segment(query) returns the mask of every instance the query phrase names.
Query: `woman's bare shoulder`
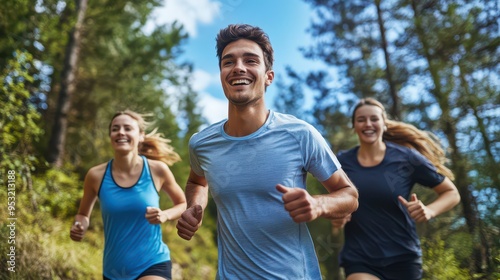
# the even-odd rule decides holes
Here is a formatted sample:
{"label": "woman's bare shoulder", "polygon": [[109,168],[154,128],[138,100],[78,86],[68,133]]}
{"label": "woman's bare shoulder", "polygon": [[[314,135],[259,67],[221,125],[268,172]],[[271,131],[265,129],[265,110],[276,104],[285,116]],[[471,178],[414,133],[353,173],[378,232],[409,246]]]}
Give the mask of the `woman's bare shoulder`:
{"label": "woman's bare shoulder", "polygon": [[99,180],[103,177],[106,170],[107,166],[109,162],[104,162],[89,169],[86,176],[86,179],[95,180]]}
{"label": "woman's bare shoulder", "polygon": [[162,161],[150,159],[148,159],[148,163],[150,167],[150,168],[154,173],[158,173],[161,174],[165,172],[168,172],[169,168],[167,164]]}

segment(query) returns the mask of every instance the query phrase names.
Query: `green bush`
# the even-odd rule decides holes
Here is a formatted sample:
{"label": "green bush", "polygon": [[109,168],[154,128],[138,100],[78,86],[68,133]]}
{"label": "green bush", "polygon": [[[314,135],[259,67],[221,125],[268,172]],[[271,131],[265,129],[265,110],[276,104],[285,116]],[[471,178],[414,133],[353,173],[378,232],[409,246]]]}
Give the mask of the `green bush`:
{"label": "green bush", "polygon": [[29,69],[33,67],[33,57],[28,53],[17,51],[14,56],[8,63],[5,69],[1,69],[0,76],[0,111],[0,177],[4,178],[7,171],[12,170],[16,172],[16,175],[26,181],[30,175],[38,161],[33,154],[33,149],[32,144],[36,141],[43,132],[37,123],[40,119],[40,115],[30,101],[30,92],[28,89],[33,81],[33,77],[29,73]]}
{"label": "green bush", "polygon": [[458,280],[469,280],[471,278],[466,269],[460,268],[453,249],[451,248],[446,248],[444,240],[439,239],[422,239],[423,259],[424,280],[445,280],[449,279]]}
{"label": "green bush", "polygon": [[[100,271],[102,253],[96,248],[102,246],[102,237],[98,234],[90,234],[86,237],[93,242],[79,244],[79,249],[69,237],[69,231],[72,220],[55,218],[50,211],[33,211],[28,193],[33,192],[26,190],[16,196],[15,229],[11,234],[9,227],[0,227],[1,236],[15,235],[15,244],[9,244],[5,242],[0,243],[0,252],[9,252],[11,246],[15,247],[15,272],[2,273],[0,279],[99,279],[95,277]],[[0,254],[0,262],[5,263],[11,259],[6,254]],[[8,217],[5,208],[1,206],[0,213],[1,217]],[[1,201],[5,201],[6,196],[3,191],[0,195]]]}
{"label": "green bush", "polygon": [[69,171],[62,171],[65,170],[71,170],[71,166],[62,170],[54,169],[49,169],[42,175],[35,175],[33,178],[33,191],[31,195],[31,199],[38,209],[40,211],[50,213],[51,217],[56,217],[63,219],[72,218],[77,213],[79,202],[83,193],[83,182],[79,180],[78,175]]}

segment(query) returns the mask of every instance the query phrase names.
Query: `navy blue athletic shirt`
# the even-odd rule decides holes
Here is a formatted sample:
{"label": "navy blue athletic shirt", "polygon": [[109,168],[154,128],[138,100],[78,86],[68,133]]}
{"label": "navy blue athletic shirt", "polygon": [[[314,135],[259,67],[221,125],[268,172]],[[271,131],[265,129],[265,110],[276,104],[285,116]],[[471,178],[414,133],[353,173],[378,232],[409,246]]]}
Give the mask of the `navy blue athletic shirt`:
{"label": "navy blue athletic shirt", "polygon": [[357,157],[359,146],[339,153],[338,158],[342,167],[359,191],[359,208],[352,215],[351,221],[345,225],[345,243],[340,256],[341,265],[356,263],[367,263],[383,266],[396,262],[419,258],[421,254],[420,242],[416,232],[415,222],[409,215],[408,211],[398,200],[399,195],[408,200],[411,194],[411,190],[416,183],[429,187],[434,187],[440,184],[445,177],[437,172],[435,167],[423,156],[416,150],[385,141],[387,147],[385,156],[381,163],[372,167],[364,167],[359,164]]}

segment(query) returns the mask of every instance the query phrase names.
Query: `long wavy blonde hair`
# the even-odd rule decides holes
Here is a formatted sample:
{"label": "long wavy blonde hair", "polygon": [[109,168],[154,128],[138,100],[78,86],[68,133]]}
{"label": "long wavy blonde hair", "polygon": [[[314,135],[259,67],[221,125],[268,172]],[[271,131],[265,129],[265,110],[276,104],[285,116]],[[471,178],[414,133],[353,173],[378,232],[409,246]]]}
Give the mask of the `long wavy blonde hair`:
{"label": "long wavy blonde hair", "polygon": [[452,180],[454,179],[454,174],[445,164],[448,160],[439,139],[433,133],[421,130],[410,124],[388,119],[386,111],[382,103],[372,98],[364,98],[359,101],[352,112],[352,124],[354,128],[354,122],[356,110],[361,107],[367,105],[379,107],[382,111],[384,121],[387,128],[383,134],[383,140],[389,141],[408,147],[416,149],[418,151],[430,161],[436,168],[438,172]]}
{"label": "long wavy blonde hair", "polygon": [[129,110],[124,110],[116,113],[111,119],[109,126],[109,132],[111,132],[111,125],[113,120],[118,116],[123,115],[127,115],[137,121],[139,128],[141,133],[145,133],[144,140],[139,145],[138,149],[139,153],[145,156],[150,159],[162,161],[170,166],[177,162],[181,160],[180,156],[175,152],[173,147],[169,144],[172,140],[164,138],[162,134],[157,132],[157,128],[154,128],[150,133],[146,134],[145,130],[148,130],[152,124],[144,119],[150,115],[142,114]]}

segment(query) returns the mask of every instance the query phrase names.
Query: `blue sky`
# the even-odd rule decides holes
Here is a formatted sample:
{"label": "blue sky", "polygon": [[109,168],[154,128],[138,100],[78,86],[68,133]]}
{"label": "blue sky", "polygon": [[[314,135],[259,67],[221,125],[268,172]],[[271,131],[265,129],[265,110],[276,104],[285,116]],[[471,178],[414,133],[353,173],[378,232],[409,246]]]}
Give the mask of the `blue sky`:
{"label": "blue sky", "polygon": [[[276,77],[285,76],[285,67],[290,66],[297,71],[302,72],[314,67],[315,62],[303,58],[299,48],[310,45],[311,41],[306,29],[310,26],[313,15],[310,5],[301,0],[165,0],[165,6],[155,11],[152,22],[161,23],[168,23],[176,20],[183,24],[190,37],[184,47],[184,53],[181,59],[193,63],[194,69],[193,87],[200,95],[201,103],[204,107],[204,114],[211,123],[227,117],[227,103],[220,85],[218,63],[215,50],[215,38],[219,30],[233,23],[245,23],[261,27],[269,36],[275,52],[275,59],[274,68]],[[277,90],[276,84],[269,86],[265,98],[268,107],[273,109],[273,103]]]}

